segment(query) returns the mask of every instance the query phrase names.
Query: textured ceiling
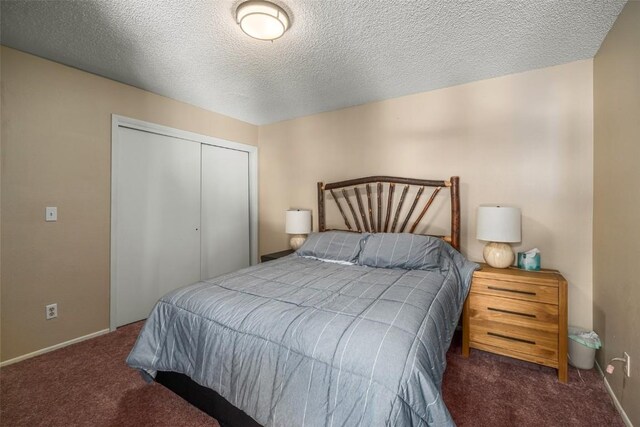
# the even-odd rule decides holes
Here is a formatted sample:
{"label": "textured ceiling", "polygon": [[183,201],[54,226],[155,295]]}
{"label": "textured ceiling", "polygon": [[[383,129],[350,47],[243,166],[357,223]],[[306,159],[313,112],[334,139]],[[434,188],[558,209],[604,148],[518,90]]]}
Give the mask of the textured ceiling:
{"label": "textured ceiling", "polygon": [[246,36],[235,23],[234,12],[240,0],[86,0],[82,1],[1,1],[1,42],[5,45],[255,124],[264,124],[315,113],[593,57],[625,3],[620,0],[273,0],[291,14],[292,26],[283,37],[273,42],[257,41]]}

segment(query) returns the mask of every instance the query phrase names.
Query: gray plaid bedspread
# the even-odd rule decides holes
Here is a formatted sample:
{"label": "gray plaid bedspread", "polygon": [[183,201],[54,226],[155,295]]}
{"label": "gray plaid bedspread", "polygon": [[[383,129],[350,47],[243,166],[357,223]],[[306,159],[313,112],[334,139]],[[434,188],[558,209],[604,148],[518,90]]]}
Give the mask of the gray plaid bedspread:
{"label": "gray plaid bedspread", "polygon": [[264,426],[399,426],[454,425],[442,398],[441,387],[447,352],[476,264],[443,256],[441,268],[431,271],[388,269],[333,264],[293,255],[185,287],[168,294],[159,301],[148,318],[126,363],[152,376],[158,371],[172,371],[185,374],[201,385],[211,388]]}

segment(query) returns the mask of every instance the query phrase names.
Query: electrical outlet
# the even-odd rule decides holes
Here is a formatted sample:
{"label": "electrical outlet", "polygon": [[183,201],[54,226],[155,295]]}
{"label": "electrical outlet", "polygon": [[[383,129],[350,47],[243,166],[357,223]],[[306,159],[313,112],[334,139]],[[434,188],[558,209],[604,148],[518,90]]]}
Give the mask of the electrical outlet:
{"label": "electrical outlet", "polygon": [[53,303],[55,304],[50,304],[46,306],[46,320],[49,320],[57,317],[58,316],[58,312],[57,303]]}
{"label": "electrical outlet", "polygon": [[624,352],[625,365],[624,366],[624,372],[627,377],[630,377],[630,357],[628,353]]}

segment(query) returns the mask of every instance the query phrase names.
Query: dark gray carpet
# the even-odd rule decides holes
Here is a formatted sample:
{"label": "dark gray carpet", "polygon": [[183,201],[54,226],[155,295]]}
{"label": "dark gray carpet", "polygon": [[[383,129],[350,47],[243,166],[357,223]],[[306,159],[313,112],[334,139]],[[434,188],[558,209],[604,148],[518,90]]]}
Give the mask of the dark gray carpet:
{"label": "dark gray carpet", "polygon": [[[113,333],[80,343],[0,369],[0,425],[5,426],[218,426],[217,422],[158,384],[147,385],[138,373],[127,367],[124,361],[135,340],[142,323],[122,327]],[[557,383],[555,370],[474,350],[468,360],[460,356],[460,339],[456,336],[448,355],[448,364],[443,385],[444,398],[458,426],[623,426],[621,419],[611,403],[599,374],[595,370],[579,372],[571,367],[568,384]]]}

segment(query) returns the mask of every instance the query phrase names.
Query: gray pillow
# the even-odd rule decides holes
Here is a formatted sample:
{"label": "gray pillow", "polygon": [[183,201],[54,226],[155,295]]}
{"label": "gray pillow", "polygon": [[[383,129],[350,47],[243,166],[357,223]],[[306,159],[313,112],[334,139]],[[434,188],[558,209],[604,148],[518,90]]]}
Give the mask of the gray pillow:
{"label": "gray pillow", "polygon": [[440,238],[404,233],[379,233],[370,236],[367,240],[359,258],[359,264],[379,268],[426,269],[440,267],[441,248],[444,243]]}
{"label": "gray pillow", "polygon": [[356,263],[362,247],[361,243],[370,235],[366,233],[357,233],[342,231],[329,231],[320,233],[311,233],[304,242],[303,246],[296,251],[296,255],[324,260],[337,262]]}

